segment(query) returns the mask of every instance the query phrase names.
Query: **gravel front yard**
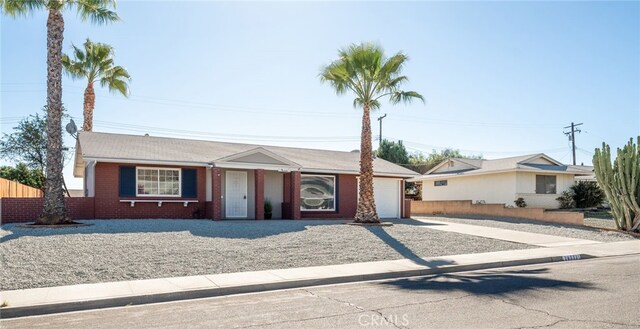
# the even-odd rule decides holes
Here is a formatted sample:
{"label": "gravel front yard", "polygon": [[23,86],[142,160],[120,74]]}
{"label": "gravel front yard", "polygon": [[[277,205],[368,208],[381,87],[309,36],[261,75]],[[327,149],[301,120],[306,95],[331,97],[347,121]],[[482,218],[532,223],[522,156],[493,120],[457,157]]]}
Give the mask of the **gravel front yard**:
{"label": "gravel front yard", "polygon": [[[437,221],[486,226],[527,232],[544,234],[606,242],[622,241],[636,239],[632,236],[624,233],[601,230],[593,227],[585,226],[564,225],[514,218],[498,218],[479,216],[464,216],[464,218],[458,215],[454,216],[428,216],[420,216],[420,218],[432,219]],[[615,225],[612,220],[602,219],[585,219],[586,224],[595,226],[596,222],[603,227],[610,227],[611,223],[615,229]]]}
{"label": "gravel front yard", "polygon": [[10,290],[62,285],[247,271],[411,258],[416,256],[427,257],[517,249],[533,248],[527,245],[454,233],[442,232],[414,225],[416,221],[398,221],[391,227],[362,227],[343,225],[344,221],[223,221],[218,222],[199,220],[94,220],[82,222],[94,224],[86,227],[47,229],[20,228],[13,224],[2,225],[0,232],[0,253],[2,264],[0,271],[0,290]]}

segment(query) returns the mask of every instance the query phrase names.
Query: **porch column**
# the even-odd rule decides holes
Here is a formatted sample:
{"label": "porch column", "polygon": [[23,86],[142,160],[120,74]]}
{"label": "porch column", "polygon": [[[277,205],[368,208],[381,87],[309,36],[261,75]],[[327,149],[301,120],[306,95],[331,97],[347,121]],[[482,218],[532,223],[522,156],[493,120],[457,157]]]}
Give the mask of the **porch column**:
{"label": "porch column", "polygon": [[213,220],[218,220],[222,219],[222,185],[221,187],[222,178],[221,176],[222,172],[220,168],[212,168],[211,172],[212,186],[212,212],[211,210]]}
{"label": "porch column", "polygon": [[255,214],[256,220],[264,220],[264,169],[254,169],[255,177]]}
{"label": "porch column", "polygon": [[290,188],[291,196],[290,202],[291,208],[291,215],[292,219],[301,219],[300,201],[301,183],[301,172],[297,171],[293,171],[295,172],[291,172],[291,190]]}

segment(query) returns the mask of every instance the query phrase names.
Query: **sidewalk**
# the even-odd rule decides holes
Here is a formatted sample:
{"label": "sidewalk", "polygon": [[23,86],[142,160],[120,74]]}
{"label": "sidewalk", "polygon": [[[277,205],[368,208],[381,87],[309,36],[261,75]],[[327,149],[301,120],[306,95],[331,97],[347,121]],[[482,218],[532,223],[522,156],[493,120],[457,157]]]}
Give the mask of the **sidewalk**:
{"label": "sidewalk", "polygon": [[0,309],[0,317],[4,318],[141,304],[220,296],[291,288],[394,278],[484,269],[590,258],[640,254],[640,240],[607,243],[581,244],[556,247],[460,255],[441,257],[398,260],[300,268],[170,278],[77,285],[7,291],[0,292],[0,298],[9,305]]}

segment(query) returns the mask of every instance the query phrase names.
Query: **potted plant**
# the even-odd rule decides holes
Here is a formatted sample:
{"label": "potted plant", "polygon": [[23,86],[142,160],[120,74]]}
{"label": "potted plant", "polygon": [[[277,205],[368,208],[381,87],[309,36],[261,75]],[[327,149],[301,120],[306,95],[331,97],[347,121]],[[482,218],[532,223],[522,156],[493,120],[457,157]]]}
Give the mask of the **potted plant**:
{"label": "potted plant", "polygon": [[267,219],[271,219],[272,217],[272,213],[273,207],[271,202],[269,199],[265,199],[264,202],[264,218]]}

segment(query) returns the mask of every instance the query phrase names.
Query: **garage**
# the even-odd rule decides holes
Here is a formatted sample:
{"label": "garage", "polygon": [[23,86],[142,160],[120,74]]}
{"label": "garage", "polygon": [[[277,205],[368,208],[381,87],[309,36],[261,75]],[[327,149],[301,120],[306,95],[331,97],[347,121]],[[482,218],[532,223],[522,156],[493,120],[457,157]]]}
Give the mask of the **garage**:
{"label": "garage", "polygon": [[401,180],[394,178],[374,178],[374,195],[378,216],[381,218],[400,218],[400,186]]}

